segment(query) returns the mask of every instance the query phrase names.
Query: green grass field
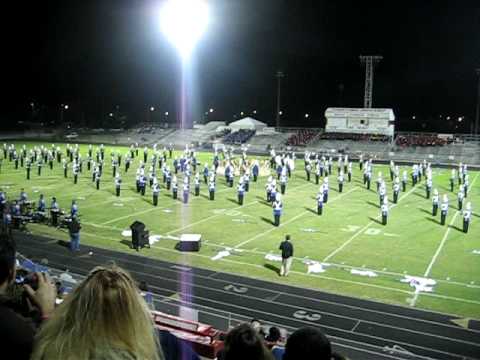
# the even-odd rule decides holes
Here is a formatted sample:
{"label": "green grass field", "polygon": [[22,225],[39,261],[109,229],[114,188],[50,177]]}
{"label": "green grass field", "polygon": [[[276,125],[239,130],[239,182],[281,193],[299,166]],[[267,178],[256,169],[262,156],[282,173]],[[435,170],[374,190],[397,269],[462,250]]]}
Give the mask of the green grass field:
{"label": "green grass field", "polygon": [[[426,200],[423,182],[413,189],[409,183],[406,192],[401,193],[399,203],[391,208],[388,226],[382,226],[379,222],[378,196],[375,192],[366,190],[362,183],[362,176],[356,163],[352,182],[345,185],[343,193],[338,193],[336,177],[330,179],[330,195],[322,216],[315,215],[318,186],[306,181],[302,160],[298,160],[283,200],[284,208],[281,227],[272,226],[272,208],[265,201],[265,177],[261,177],[257,183],[252,182],[243,207],[237,204],[236,188],[226,188],[224,177],[219,174],[215,201],[208,201],[206,185],[202,184],[200,197],[191,196],[188,205],[173,199],[162,185],[158,207],[153,207],[150,189],[143,198],[135,191],[135,172],[139,159],[135,160],[127,175],[122,162],[121,171],[123,181],[121,198],[116,198],[110,163],[110,153],[113,148],[107,146],[105,168],[101,188],[97,192],[85,165],[78,184],[74,186],[70,168],[68,179],[64,179],[61,165],[55,163],[53,171],[44,166],[41,177],[36,176],[36,166],[32,167],[32,178],[27,182],[25,169],[14,170],[13,163],[4,160],[0,176],[0,186],[11,197],[17,198],[21,187],[25,188],[31,200],[36,201],[41,192],[47,197],[56,196],[62,209],[69,209],[72,198],[78,200],[82,223],[81,246],[93,245],[128,252],[132,251],[127,245],[128,239],[120,235],[135,219],[144,222],[152,234],[164,236],[150,248],[142,250],[141,255],[304,287],[315,288],[330,292],[458,315],[464,317],[480,319],[480,255],[473,252],[480,249],[480,228],[477,223],[479,215],[474,212],[469,234],[461,232],[462,216],[456,209],[456,193],[448,193],[451,205],[446,226],[439,225],[439,214],[436,219],[431,216],[431,200]],[[295,258],[289,278],[280,278],[277,273],[280,263],[264,259],[267,254],[279,254],[278,245],[286,234],[291,234],[295,248]],[[175,250],[176,238],[185,233],[202,233],[202,247],[200,253],[181,253]],[[437,283],[432,293],[415,294],[414,288],[401,281],[405,274],[435,279]],[[468,198],[474,210],[480,206],[479,173],[471,171],[470,176],[471,187]],[[441,194],[448,192],[450,170],[446,169],[434,169],[434,185]],[[38,224],[29,224],[27,228],[34,233],[67,239],[68,235],[65,231]],[[307,273],[306,258],[329,264],[323,273]],[[374,271],[378,276],[372,277],[351,274],[352,269]],[[232,248],[231,255],[218,260],[211,259],[225,248]],[[205,153],[199,155],[199,162],[212,161],[212,154]],[[378,171],[388,174],[387,166],[375,165],[374,180]],[[115,147],[124,155],[128,148]],[[86,157],[87,147],[82,145],[81,152]],[[179,176],[179,198],[181,194],[181,176]],[[391,195],[391,185],[388,181],[387,188]]]}

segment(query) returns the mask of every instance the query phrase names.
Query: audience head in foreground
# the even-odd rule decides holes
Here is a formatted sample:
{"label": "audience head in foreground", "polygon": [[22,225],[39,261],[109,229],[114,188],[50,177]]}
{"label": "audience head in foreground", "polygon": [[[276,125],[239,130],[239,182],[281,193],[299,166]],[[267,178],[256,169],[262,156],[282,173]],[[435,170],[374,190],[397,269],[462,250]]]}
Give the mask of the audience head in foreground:
{"label": "audience head in foreground", "polygon": [[345,358],[332,352],[331,344],[327,337],[318,329],[309,327],[298,329],[298,330],[291,334],[287,341],[283,358],[283,360],[311,359],[322,360],[340,360]]}
{"label": "audience head in foreground", "polygon": [[125,270],[113,265],[106,267],[98,267],[92,270],[87,278],[75,289],[55,311],[52,316],[44,325],[37,336],[32,359],[37,360],[62,359],[67,360],[127,360],[134,359],[157,360],[162,358],[157,336],[149,310],[130,275]]}
{"label": "audience head in foreground", "polygon": [[245,359],[252,360],[269,360],[273,358],[270,352],[266,347],[263,340],[258,333],[249,324],[242,324],[230,331],[227,335],[225,341],[225,347],[224,360],[241,360]]}

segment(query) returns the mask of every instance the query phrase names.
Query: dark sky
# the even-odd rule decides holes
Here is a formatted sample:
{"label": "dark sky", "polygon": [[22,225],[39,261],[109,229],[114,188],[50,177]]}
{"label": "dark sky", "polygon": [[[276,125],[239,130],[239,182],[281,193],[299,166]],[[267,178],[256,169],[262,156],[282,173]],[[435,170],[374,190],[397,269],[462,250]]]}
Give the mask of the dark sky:
{"label": "dark sky", "polygon": [[[197,88],[202,109],[215,108],[214,118],[232,121],[234,113],[258,111],[258,119],[273,124],[276,96],[276,70],[285,72],[283,87],[283,125],[318,125],[323,123],[323,114],[327,106],[361,107],[363,103],[364,71],[358,59],[359,54],[381,54],[384,58],[375,71],[374,107],[391,107],[400,119],[399,128],[416,129],[422,121],[427,129],[447,131],[448,127],[438,119],[439,115],[466,116],[468,122],[474,117],[476,98],[476,77],[474,69],[480,66],[480,1],[414,0],[211,0],[212,23],[196,52]],[[162,111],[174,113],[178,102],[179,69],[176,53],[159,31],[156,10],[162,1],[118,0],[49,0],[30,2],[16,2],[3,11],[3,61],[4,116],[27,117],[31,100],[51,110],[61,103],[72,103],[70,116],[83,110],[91,118],[112,111],[117,104],[126,113],[143,121],[143,111],[151,105]],[[306,124],[302,115],[307,112],[312,115]],[[416,123],[403,120],[417,114]]]}

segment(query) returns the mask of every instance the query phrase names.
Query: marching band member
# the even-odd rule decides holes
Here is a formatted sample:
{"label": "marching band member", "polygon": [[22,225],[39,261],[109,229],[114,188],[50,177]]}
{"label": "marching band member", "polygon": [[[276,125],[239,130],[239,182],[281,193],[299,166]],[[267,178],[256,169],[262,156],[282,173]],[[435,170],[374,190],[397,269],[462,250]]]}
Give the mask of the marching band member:
{"label": "marching band member", "polygon": [[208,185],[209,193],[209,199],[213,201],[215,198],[215,182],[214,177],[211,177]]}
{"label": "marching band member", "polygon": [[329,180],[327,175],[324,179],[323,184],[323,191],[324,195],[323,202],[326,204],[328,202],[329,184]]}
{"label": "marching band member", "polygon": [[338,181],[339,193],[342,193],[343,191],[344,175],[343,170],[340,170],[339,176],[338,177]]}
{"label": "marching band member", "polygon": [[438,211],[439,201],[439,199],[438,190],[436,189],[433,190],[432,203],[432,216],[436,216]]}
{"label": "marching band member", "polygon": [[464,190],[463,192],[464,186],[465,185],[461,185],[457,195],[458,205],[458,210],[461,211],[463,206],[463,201],[465,196],[464,195]]}
{"label": "marching band member", "polygon": [[429,199],[430,197],[430,195],[432,187],[432,181],[431,177],[428,177],[427,175],[426,188],[425,186],[426,192],[426,198]]}
{"label": "marching band member", "polygon": [[323,184],[322,184],[316,197],[317,203],[317,213],[318,215],[322,215],[323,211],[323,201],[324,199]]}
{"label": "marching band member", "polygon": [[121,188],[121,184],[122,180],[119,172],[118,171],[116,175],[114,180],[115,186],[116,196],[119,197],[120,195]]}
{"label": "marching band member", "polygon": [[278,227],[280,224],[280,218],[282,214],[283,206],[283,204],[281,200],[281,195],[279,194],[277,194],[275,200],[274,200],[272,205],[273,209],[274,223],[274,225]]}
{"label": "marching band member", "polygon": [[244,199],[245,190],[244,185],[242,182],[239,182],[237,189],[238,197],[238,201],[239,205],[243,205]]}
{"label": "marching band member", "polygon": [[472,212],[471,209],[471,204],[472,203],[468,202],[464,211],[463,212],[463,231],[464,233],[468,233],[469,226],[471,219]]}
{"label": "marching band member", "polygon": [[383,225],[387,225],[388,213],[389,212],[388,205],[388,201],[387,197],[385,197],[381,206],[382,223]]}
{"label": "marching band member", "polygon": [[443,198],[441,205],[441,225],[445,225],[447,214],[448,216],[448,211],[449,203],[448,196],[445,194],[444,193]]}
{"label": "marching band member", "polygon": [[[393,200],[394,204],[397,204],[398,200],[398,196],[400,191],[400,187],[398,181],[394,181],[393,186]],[[399,177],[395,178],[398,179],[398,178]]]}

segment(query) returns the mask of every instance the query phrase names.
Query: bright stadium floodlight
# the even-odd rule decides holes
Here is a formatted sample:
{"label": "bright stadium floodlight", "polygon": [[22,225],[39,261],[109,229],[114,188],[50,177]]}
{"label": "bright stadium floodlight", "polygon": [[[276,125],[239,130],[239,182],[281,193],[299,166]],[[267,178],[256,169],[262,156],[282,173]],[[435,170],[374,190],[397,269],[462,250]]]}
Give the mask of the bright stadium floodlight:
{"label": "bright stadium floodlight", "polygon": [[209,22],[209,10],[205,0],[167,0],[161,10],[160,17],[161,30],[167,38],[177,49],[183,61],[188,60],[197,43],[206,30]]}

